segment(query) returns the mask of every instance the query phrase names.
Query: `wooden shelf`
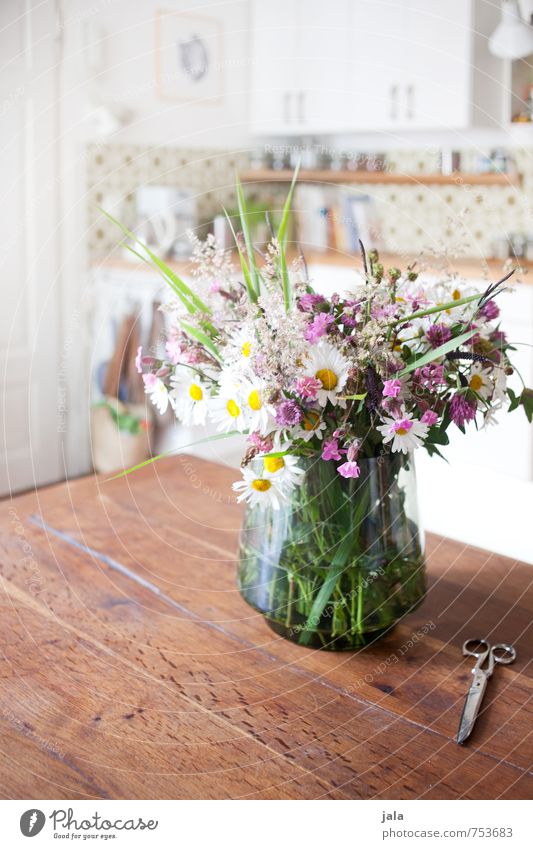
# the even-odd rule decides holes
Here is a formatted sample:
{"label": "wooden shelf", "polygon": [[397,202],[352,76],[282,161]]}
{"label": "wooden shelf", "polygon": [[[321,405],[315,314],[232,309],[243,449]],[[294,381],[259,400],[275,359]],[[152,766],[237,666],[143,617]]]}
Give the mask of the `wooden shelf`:
{"label": "wooden shelf", "polygon": [[[366,184],[370,183],[381,184],[416,185],[456,185],[515,186],[520,184],[522,178],[517,174],[492,173],[482,174],[464,173],[458,172],[451,175],[437,174],[416,174],[394,173],[386,171],[379,172],[318,170],[306,170],[299,173],[299,182],[313,182],[333,184]],[[240,178],[243,183],[278,182],[286,183],[292,181],[293,170],[278,170],[258,169],[242,172]]]}

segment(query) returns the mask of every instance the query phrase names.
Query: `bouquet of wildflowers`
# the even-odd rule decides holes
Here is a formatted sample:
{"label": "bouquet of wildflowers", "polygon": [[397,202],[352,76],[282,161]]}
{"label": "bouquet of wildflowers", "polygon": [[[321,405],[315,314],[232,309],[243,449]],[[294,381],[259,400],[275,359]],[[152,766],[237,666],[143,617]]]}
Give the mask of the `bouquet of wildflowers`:
{"label": "bouquet of wildflowers", "polygon": [[[323,486],[334,487],[334,481],[357,481],[364,461],[389,455],[408,458],[417,447],[439,455],[450,427],[489,426],[504,407],[523,405],[530,420],[533,414],[533,394],[524,387],[518,393],[509,388],[511,346],[499,324],[499,309],[495,299],[507,278],[487,288],[482,294],[466,288],[454,277],[432,284],[423,283],[413,266],[404,270],[383,267],[376,252],[362,253],[362,271],[350,292],[326,296],[314,290],[301,257],[289,268],[286,255],[287,226],[294,180],[277,231],[262,255],[252,246],[242,188],[237,186],[242,231],[236,234],[237,271],[228,252],[220,251],[211,236],[203,244],[194,238],[195,285],[190,287],[143,245],[138,253],[162,273],[176,296],[165,308],[171,320],[164,357],[144,356],[140,348],[136,362],[148,395],[161,414],[170,407],[181,422],[198,426],[211,421],[221,437],[246,433],[247,448],[242,459],[241,477],[234,485],[238,500],[275,513],[284,507],[303,484],[310,460],[322,466]],[[311,598],[302,619],[308,621],[321,582],[300,590]],[[339,512],[348,490],[339,486]],[[335,556],[335,541],[325,548]]]}

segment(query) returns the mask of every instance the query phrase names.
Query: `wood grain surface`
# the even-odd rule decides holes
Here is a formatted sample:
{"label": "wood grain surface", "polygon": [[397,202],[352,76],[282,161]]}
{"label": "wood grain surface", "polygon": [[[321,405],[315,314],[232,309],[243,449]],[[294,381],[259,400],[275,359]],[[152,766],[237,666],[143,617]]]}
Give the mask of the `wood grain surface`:
{"label": "wood grain surface", "polygon": [[[428,539],[429,592],[425,603],[376,645],[355,653],[326,653],[299,647],[279,638],[240,597],[235,585],[235,557],[242,512],[231,496],[232,470],[181,455],[123,479],[84,478],[16,498],[1,505],[0,554],[2,572],[0,681],[0,793],[3,798],[87,798],[430,799],[530,798],[533,789],[532,652],[533,567],[441,538]],[[517,663],[494,673],[471,741],[461,748],[454,741],[472,664],[460,654],[463,640],[475,636],[515,643]]]}

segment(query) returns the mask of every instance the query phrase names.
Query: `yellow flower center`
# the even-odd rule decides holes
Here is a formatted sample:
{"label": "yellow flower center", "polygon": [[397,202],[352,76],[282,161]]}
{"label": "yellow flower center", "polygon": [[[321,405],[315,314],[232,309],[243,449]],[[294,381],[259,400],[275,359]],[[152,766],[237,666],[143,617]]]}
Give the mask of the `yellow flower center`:
{"label": "yellow flower center", "polygon": [[461,292],[457,289],[455,289],[452,293],[452,299],[455,300],[459,300],[461,297]]}
{"label": "yellow flower center", "polygon": [[252,410],[257,411],[262,408],[262,403],[260,395],[257,390],[253,390],[248,397],[248,404]]}
{"label": "yellow flower center", "polygon": [[242,345],[242,352],[243,356],[248,357],[250,356],[251,350],[251,342],[247,341]]}
{"label": "yellow flower center", "polygon": [[240,415],[240,409],[236,402],[232,399],[227,402],[227,412],[231,417],[236,418]]}
{"label": "yellow flower center", "polygon": [[407,434],[408,432],[408,430],[400,427],[401,428],[396,429],[395,433],[398,435],[403,436]]}
{"label": "yellow flower center", "polygon": [[190,387],[189,392],[191,398],[195,401],[201,401],[203,398],[203,391],[199,385],[193,383]]}
{"label": "yellow flower center", "polygon": [[328,369],[321,369],[316,372],[315,376],[321,383],[324,390],[329,391],[333,390],[337,385],[338,381],[337,377],[334,372]]}
{"label": "yellow flower center", "polygon": [[270,481],[265,479],[256,479],[252,481],[251,486],[253,489],[259,492],[265,492],[269,490],[272,485]]}
{"label": "yellow flower center", "polygon": [[318,413],[313,411],[309,411],[305,416],[303,420],[303,426],[304,430],[309,431],[314,430],[318,424],[320,418]]}
{"label": "yellow flower center", "polygon": [[474,391],[479,391],[483,385],[483,381],[479,374],[474,374],[470,379],[469,384],[470,388]]}
{"label": "yellow flower center", "polygon": [[274,473],[282,469],[285,465],[284,459],[281,457],[264,457],[264,469],[270,473]]}

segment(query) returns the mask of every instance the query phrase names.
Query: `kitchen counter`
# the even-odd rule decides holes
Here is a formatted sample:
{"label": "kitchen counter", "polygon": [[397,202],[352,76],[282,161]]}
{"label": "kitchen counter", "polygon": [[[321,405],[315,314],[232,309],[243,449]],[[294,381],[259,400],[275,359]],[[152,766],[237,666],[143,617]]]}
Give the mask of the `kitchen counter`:
{"label": "kitchen counter", "polygon": [[[1,523],[2,577],[0,727],[2,751],[1,784],[5,797],[31,799],[147,798],[436,799],[530,798],[533,791],[531,709],[533,678],[531,663],[533,586],[532,567],[433,535],[428,544],[429,589],[426,601],[380,642],[360,652],[336,654],[312,651],[280,639],[241,598],[235,586],[235,554],[243,509],[232,500],[230,486],[235,474],[228,468],[189,457],[170,458],[129,477],[109,481],[91,476],[3,502]],[[498,670],[491,680],[473,736],[463,748],[454,741],[472,664],[460,654],[463,640],[475,636],[515,643],[518,655],[515,665]]]}
{"label": "kitchen counter", "polygon": [[[431,273],[441,273],[445,269],[458,273],[461,277],[481,279],[487,276],[493,281],[505,275],[504,266],[509,260],[462,257],[451,259],[446,262],[442,259],[429,255],[423,259],[419,254],[399,254],[382,252],[379,257],[385,268],[397,266],[404,270],[412,263],[416,261],[419,268],[423,263],[423,269]],[[328,265],[340,268],[353,268],[360,271],[362,265],[360,256],[331,250],[324,251],[305,250],[305,258],[308,265]],[[108,258],[93,264],[93,270],[104,269],[123,271],[129,270],[154,273],[147,265],[142,262],[119,258]],[[516,278],[523,282],[533,283],[533,262],[515,260],[510,267],[517,267]],[[191,273],[192,266],[189,260],[167,263],[177,274],[186,275]],[[296,253],[288,255],[290,260],[296,259]],[[238,266],[238,257],[234,260]]]}

